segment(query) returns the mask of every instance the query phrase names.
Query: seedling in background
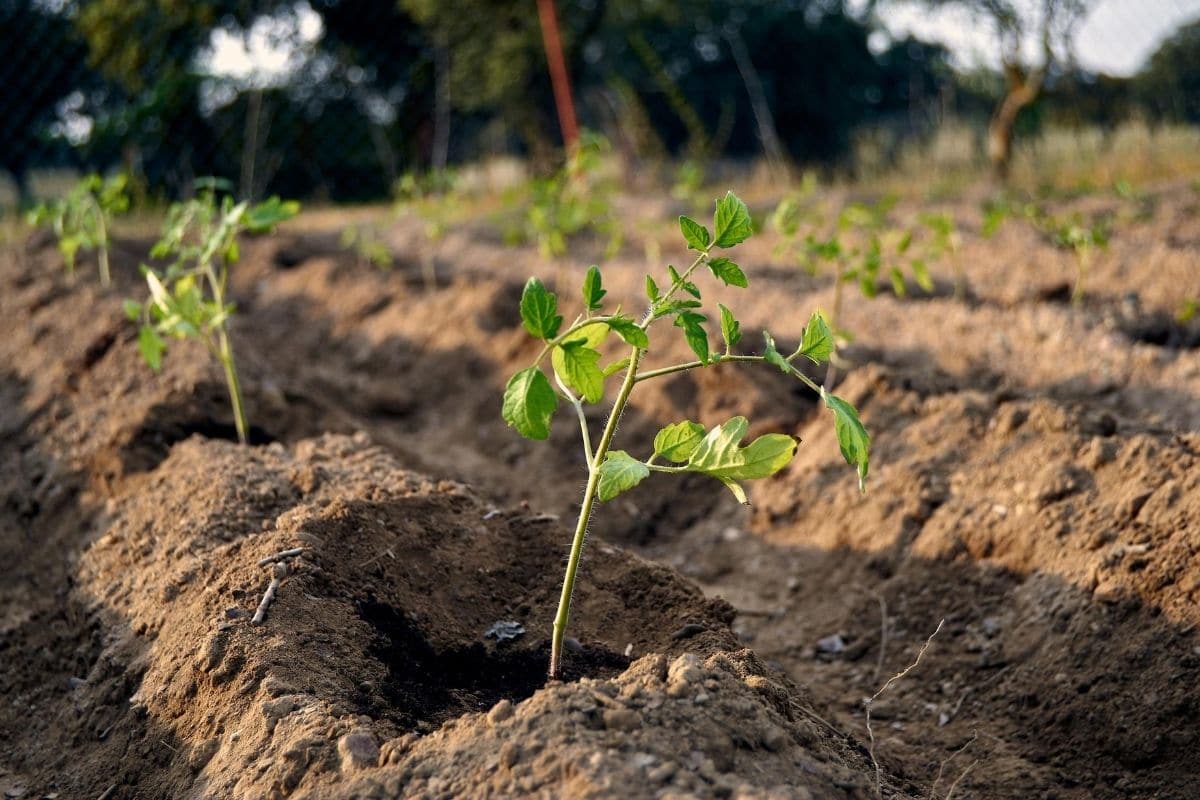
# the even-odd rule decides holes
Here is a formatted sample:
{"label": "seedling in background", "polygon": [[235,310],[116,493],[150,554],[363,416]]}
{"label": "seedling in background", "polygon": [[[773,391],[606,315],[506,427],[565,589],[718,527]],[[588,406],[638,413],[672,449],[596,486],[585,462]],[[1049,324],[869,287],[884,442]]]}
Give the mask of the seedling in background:
{"label": "seedling in background", "polygon": [[29,214],[29,222],[34,225],[49,225],[57,238],[59,249],[64,258],[68,275],[73,277],[78,251],[96,251],[100,284],[107,288],[111,281],[108,253],[109,235],[113,218],[128,211],[130,203],[127,187],[127,175],[118,174],[105,179],[95,173],[83,178],[64,198],[35,207]]}
{"label": "seedling in background", "polygon": [[208,180],[195,198],[170,206],[160,241],[151,249],[152,258],[170,261],[162,272],[146,265],[142,267],[151,295],[145,303],[125,300],[125,311],[130,320],[139,323],[139,349],[146,363],[155,371],[160,370],[167,339],[200,339],[224,371],[239,442],[248,443],[248,425],[227,324],[236,307],[226,299],[230,267],[239,260],[238,236],[242,233],[266,233],[299,211],[298,203],[275,197],[253,206],[246,201],[237,203],[227,194],[218,199],[217,191],[228,184]]}
{"label": "seedling in background", "polygon": [[355,254],[360,266],[371,265],[385,271],[390,270],[394,263],[394,258],[391,250],[378,229],[372,225],[360,225],[344,228],[340,236],[340,242],[341,246],[350,250]]}
{"label": "seedling in background", "polygon": [[[698,254],[682,272],[669,265],[663,286],[649,274],[644,284],[649,306],[639,320],[617,309],[606,311],[601,271],[595,265],[586,272],[582,287],[582,311],[566,326],[556,296],[535,277],[526,282],[519,307],[525,330],[545,344],[531,365],[511,376],[503,396],[502,417],[527,439],[547,440],[551,421],[560,401],[576,410],[588,475],[554,623],[549,676],[557,678],[575,582],[588,525],[596,502],[607,502],[644,481],[652,473],[703,473],[723,483],[742,504],[747,498],[740,482],[773,475],[792,461],[797,443],[790,435],[765,434],[744,447],[740,444],[750,425],[744,417],[735,417],[706,431],[700,424],[686,419],[675,422],[658,431],[645,459],[612,447],[619,422],[637,384],[679,372],[732,362],[769,364],[802,382],[821,398],[833,416],[834,427],[843,458],[857,469],[860,489],[866,489],[870,439],[853,406],[819,386],[795,366],[796,359],[806,358],[817,364],[827,362],[834,347],[833,333],[821,313],[813,313],[795,350],[784,356],[769,332],[763,331],[764,349],[761,355],[734,354],[743,333],[731,309],[718,304],[717,315],[724,349],[712,349],[699,286],[692,280],[702,266],[725,285],[746,288],[747,276],[733,260],[715,253],[736,246],[752,235],[750,216],[745,204],[731,192],[717,201],[712,230],[683,215],[679,224],[688,247]],[[640,362],[651,345],[650,332],[667,331],[653,326],[668,319],[681,332],[696,360],[645,370]],[[603,402],[608,378],[621,374],[620,385],[599,439],[594,441],[583,406]],[[629,348],[623,358],[602,366],[601,344],[613,333]],[[549,374],[543,367],[549,356]]]}
{"label": "seedling in background", "polygon": [[1070,219],[1063,220],[1048,218],[1042,223],[1048,230],[1052,241],[1059,248],[1073,250],[1076,261],[1076,277],[1071,296],[1072,305],[1081,305],[1084,297],[1085,283],[1092,253],[1097,248],[1106,248],[1108,241],[1108,226],[1105,220],[1095,220],[1085,221],[1080,215],[1073,215]]}
{"label": "seedling in background", "polygon": [[[786,235],[790,230],[794,241],[807,228],[797,255],[804,268],[814,275],[824,270],[831,274],[834,284],[834,300],[827,321],[835,333],[835,345],[849,340],[849,336],[840,326],[845,284],[856,283],[863,297],[872,298],[878,295],[880,274],[886,272],[895,294],[900,298],[907,294],[907,275],[927,293],[934,289],[925,260],[911,256],[912,232],[888,225],[888,214],[895,201],[887,200],[874,204],[852,203],[839,214],[834,231],[827,236],[821,236],[816,222],[806,226],[803,222],[809,217],[798,204],[793,212],[786,198],[773,216],[777,227]],[[830,358],[838,365],[836,347]]]}
{"label": "seedling in background", "polygon": [[[961,299],[965,293],[965,277],[960,259],[958,257],[958,250],[961,244],[961,237],[951,214],[947,212],[922,214],[919,219],[931,235],[931,240],[928,248],[929,258],[936,260],[949,257],[954,275],[954,292],[956,298]],[[920,273],[928,279],[928,272],[922,259]]]}
{"label": "seedling in background", "polygon": [[691,159],[687,159],[678,165],[675,171],[671,192],[672,197],[686,205],[689,210],[700,209],[707,200],[704,194],[705,170],[701,162]]}
{"label": "seedling in background", "polygon": [[510,241],[535,240],[544,258],[556,258],[565,255],[570,239],[589,230],[607,238],[606,255],[611,256],[618,250],[622,242],[621,231],[612,213],[611,198],[613,187],[600,173],[604,154],[608,151],[608,144],[602,137],[585,132],[563,168],[550,177],[533,179],[529,184],[529,200],[525,215],[525,230],[509,237]]}
{"label": "seedling in background", "polygon": [[[394,186],[397,212],[413,214],[422,221],[425,239],[429,245],[434,245],[442,240],[449,229],[454,213],[461,205],[458,190],[458,176],[453,170],[444,169],[431,171],[422,175],[410,172],[401,177]],[[424,283],[429,291],[436,288],[436,276],[434,256],[434,247],[421,248],[422,257],[421,266]]]}

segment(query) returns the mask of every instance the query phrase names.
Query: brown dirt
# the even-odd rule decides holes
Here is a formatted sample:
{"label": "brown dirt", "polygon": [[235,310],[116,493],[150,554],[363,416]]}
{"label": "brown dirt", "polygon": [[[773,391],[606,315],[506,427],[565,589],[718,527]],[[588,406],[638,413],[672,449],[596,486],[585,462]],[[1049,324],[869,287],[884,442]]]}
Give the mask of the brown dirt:
{"label": "brown dirt", "polygon": [[[0,382],[0,557],[11,566],[0,583],[0,651],[8,668],[0,678],[0,789],[74,797],[179,797],[608,796],[873,797],[862,702],[912,659],[941,619],[947,620],[918,667],[873,708],[885,796],[946,796],[981,798],[1188,798],[1200,769],[1200,329],[1172,320],[1182,298],[1200,295],[1200,239],[1192,190],[1180,184],[1157,189],[1152,219],[1127,221],[1093,265],[1084,309],[1058,301],[1073,271],[1070,259],[1016,224],[990,242],[968,235],[961,253],[971,298],[851,299],[845,323],[857,336],[840,392],[859,405],[875,442],[870,493],[859,496],[819,409],[780,374],[723,367],[646,386],[620,431],[629,443],[682,416],[713,423],[744,412],[758,428],[799,434],[804,446],[786,473],[752,487],[749,511],[705,480],[657,477],[599,513],[571,626],[581,645],[569,683],[540,688],[545,639],[583,469],[572,425],[558,424],[550,444],[521,441],[498,420],[498,395],[508,374],[537,352],[516,323],[515,303],[526,274],[579,275],[579,263],[542,264],[528,252],[503,250],[483,228],[454,232],[432,252],[439,285],[424,286],[419,224],[398,224],[390,234],[400,259],[393,273],[374,272],[332,246],[337,233],[299,230],[248,246],[234,285],[241,310],[234,332],[258,447],[235,447],[220,375],[190,345],[174,345],[159,376],[141,366],[116,293],[60,279],[53,250],[38,240],[0,260],[3,378]],[[813,306],[830,303],[830,287],[776,260],[767,236],[741,259],[760,294],[717,293],[752,331],[770,324],[778,339],[795,338]],[[271,575],[256,560],[293,545],[306,547],[260,628],[247,621]],[[645,265],[631,248],[605,271],[612,297],[635,303]],[[519,620],[526,635],[503,645],[483,637],[494,621]],[[130,292],[143,242],[124,242],[117,260]],[[650,356],[665,363],[685,354],[679,341]]]}

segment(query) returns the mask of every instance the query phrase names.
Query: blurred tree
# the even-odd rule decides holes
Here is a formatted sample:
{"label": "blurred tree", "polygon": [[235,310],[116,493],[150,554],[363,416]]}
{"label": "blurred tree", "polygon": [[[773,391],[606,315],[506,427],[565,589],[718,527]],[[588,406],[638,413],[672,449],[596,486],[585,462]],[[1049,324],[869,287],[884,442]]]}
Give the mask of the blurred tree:
{"label": "blurred tree", "polygon": [[1154,117],[1182,122],[1200,122],[1200,20],[1181,28],[1152,55],[1143,69],[1134,79],[1134,90],[1141,102]]}
{"label": "blurred tree", "polygon": [[924,0],[931,7],[957,6],[984,20],[993,27],[997,39],[1001,66],[1005,79],[1005,93],[992,115],[988,133],[988,155],[997,179],[1006,180],[1011,159],[1014,129],[1019,113],[1040,97],[1048,73],[1058,61],[1069,61],[1075,31],[1095,0],[1040,0],[1034,5],[1018,0]]}
{"label": "blurred tree", "polygon": [[5,54],[0,66],[0,84],[6,88],[0,95],[0,167],[12,175],[22,205],[29,201],[28,171],[34,164],[62,159],[69,152],[64,131],[54,136],[53,126],[59,119],[60,108],[75,94],[95,83],[95,76],[87,69],[85,48],[66,17],[39,0],[0,0],[0,51]]}

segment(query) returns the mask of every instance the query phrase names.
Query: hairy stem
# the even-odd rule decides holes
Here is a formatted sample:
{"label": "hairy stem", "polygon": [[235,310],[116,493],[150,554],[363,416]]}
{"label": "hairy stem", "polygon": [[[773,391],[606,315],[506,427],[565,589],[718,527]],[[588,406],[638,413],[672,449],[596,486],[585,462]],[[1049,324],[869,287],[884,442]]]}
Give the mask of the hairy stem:
{"label": "hairy stem", "polygon": [[554,379],[563,395],[574,408],[580,424],[582,443],[584,449],[586,461],[590,469],[593,458],[592,446],[585,413],[583,409],[582,401],[574,395],[564,383],[556,371],[554,371]]}
{"label": "hairy stem", "polygon": [[[635,376],[635,383],[665,375],[723,363],[767,363],[765,356],[747,355],[721,355],[708,362],[702,362],[698,360],[673,365],[640,373]],[[815,392],[820,392],[820,388],[813,380],[789,363],[799,355],[798,351],[786,359],[791,367],[791,374],[800,380]]]}
{"label": "hairy stem", "polygon": [[[224,371],[234,417],[235,426],[240,444],[244,445],[248,444],[248,426],[244,408],[244,403],[236,368],[233,352],[226,326],[226,321],[222,321],[217,329],[217,339],[216,356]],[[224,291],[226,283],[227,271],[223,268],[219,276],[210,258],[203,262],[202,271],[209,283],[217,308],[225,308]]]}
{"label": "hairy stem", "polygon": [[568,560],[559,605],[553,625],[552,648],[549,670],[549,678],[554,679],[558,678],[564,636],[568,622],[574,586],[589,522],[595,504],[600,475],[600,467],[608,451],[636,380],[637,370],[642,351],[634,346],[631,350],[629,365],[600,440],[589,463],[589,474]]}

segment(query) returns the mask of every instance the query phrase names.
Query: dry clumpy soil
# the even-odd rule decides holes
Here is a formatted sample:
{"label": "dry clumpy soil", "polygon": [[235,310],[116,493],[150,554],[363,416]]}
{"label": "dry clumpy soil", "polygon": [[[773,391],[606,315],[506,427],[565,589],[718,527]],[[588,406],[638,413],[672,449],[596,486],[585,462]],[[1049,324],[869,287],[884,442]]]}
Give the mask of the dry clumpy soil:
{"label": "dry clumpy soil", "polygon": [[[36,238],[0,257],[0,559],[0,791],[23,797],[613,797],[876,797],[876,774],[868,754],[862,701],[911,662],[943,619],[919,666],[880,698],[872,710],[883,797],[1028,798],[1195,798],[1200,755],[1200,327],[1173,318],[1182,300],[1200,295],[1200,228],[1195,192],[1182,183],[1154,190],[1151,217],[1122,221],[1107,251],[1096,254],[1082,308],[1063,303],[1074,269],[1069,257],[1015,223],[985,242],[971,204],[951,209],[966,232],[960,256],[969,291],[956,299],[947,267],[934,294],[849,302],[844,324],[857,335],[838,392],[858,405],[874,440],[871,491],[860,496],[820,409],[784,375],[722,367],[645,385],[620,430],[630,446],[680,417],[712,424],[745,413],[756,429],[800,436],[799,457],[785,473],[752,486],[750,510],[704,480],[656,477],[604,508],[594,524],[576,603],[568,682],[542,687],[546,637],[583,470],[572,424],[556,424],[550,444],[521,441],[498,418],[503,381],[538,351],[517,323],[516,302],[527,273],[550,275],[569,293],[594,254],[584,241],[578,263],[537,264],[535,255],[502,248],[488,229],[454,231],[431,252],[414,220],[389,228],[397,269],[377,272],[336,249],[337,231],[296,227],[271,240],[248,243],[233,286],[242,313],[234,328],[256,446],[236,447],[219,373],[189,344],[174,344],[158,376],[142,367],[116,292],[64,281],[54,249]],[[715,292],[753,330],[794,340],[813,306],[830,305],[832,287],[778,260],[769,236],[743,247],[740,261],[759,293]],[[645,270],[640,248],[631,247],[605,270],[610,296],[632,308]],[[121,289],[133,294],[147,243],[124,241],[115,257]],[[281,583],[262,626],[249,620],[277,569]],[[496,622],[520,622],[526,633],[503,643],[485,635]],[[682,337],[668,337],[653,363],[686,359]],[[291,547],[303,552],[276,565],[256,562]]]}
{"label": "dry clumpy soil", "polygon": [[[0,792],[7,798],[622,796],[869,797],[879,779],[890,796],[910,797],[887,772],[878,777],[860,743],[824,721],[807,692],[742,646],[729,628],[735,609],[663,566],[599,540],[591,543],[577,593],[565,682],[545,685],[549,625],[558,597],[566,526],[557,515],[486,500],[461,483],[411,472],[366,433],[308,435],[323,427],[354,427],[354,411],[327,415],[322,403],[257,378],[251,382],[258,446],[234,444],[218,377],[184,345],[175,348],[160,376],[141,368],[116,295],[59,282],[52,253],[32,246],[4,263],[3,310],[10,320],[3,346],[3,482],[0,486],[0,557],[8,567],[0,584],[0,699]],[[261,596],[273,582],[277,590],[261,624],[252,621]],[[523,631],[513,639],[488,636],[496,623]]]}

